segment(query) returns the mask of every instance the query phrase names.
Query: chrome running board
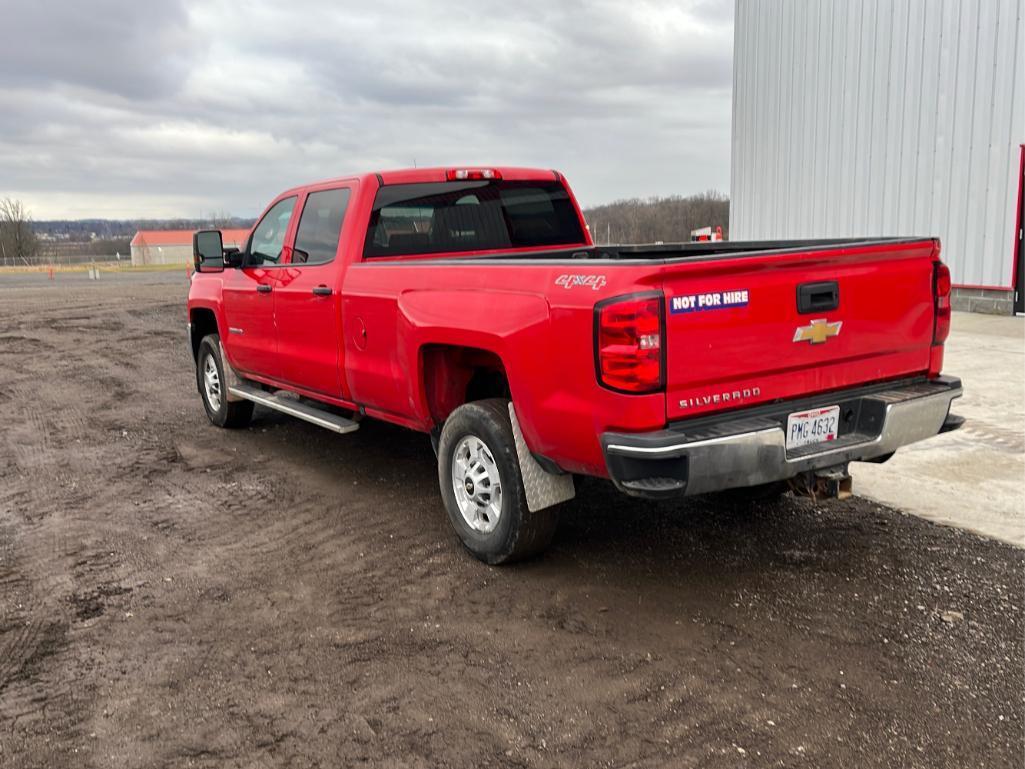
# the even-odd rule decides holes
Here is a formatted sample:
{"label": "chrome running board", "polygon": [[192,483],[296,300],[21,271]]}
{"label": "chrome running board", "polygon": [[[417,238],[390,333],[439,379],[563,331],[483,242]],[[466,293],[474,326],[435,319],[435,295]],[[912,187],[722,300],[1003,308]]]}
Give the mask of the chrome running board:
{"label": "chrome running board", "polygon": [[291,398],[269,393],[264,390],[245,384],[240,383],[228,386],[228,392],[233,396],[244,399],[303,420],[340,434],[353,432],[359,428],[359,423],[350,419],[318,408]]}

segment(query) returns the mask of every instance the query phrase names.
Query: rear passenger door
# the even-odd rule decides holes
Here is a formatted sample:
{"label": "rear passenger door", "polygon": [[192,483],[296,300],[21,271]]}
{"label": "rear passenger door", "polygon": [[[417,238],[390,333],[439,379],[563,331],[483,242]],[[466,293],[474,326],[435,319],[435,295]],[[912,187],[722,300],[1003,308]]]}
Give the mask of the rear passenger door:
{"label": "rear passenger door", "polygon": [[340,370],[342,365],[340,280],[344,265],[343,255],[338,254],[340,237],[352,191],[349,185],[310,190],[303,199],[290,260],[285,267],[283,279],[275,291],[276,302],[277,346],[281,380],[302,389],[339,398],[347,398]]}

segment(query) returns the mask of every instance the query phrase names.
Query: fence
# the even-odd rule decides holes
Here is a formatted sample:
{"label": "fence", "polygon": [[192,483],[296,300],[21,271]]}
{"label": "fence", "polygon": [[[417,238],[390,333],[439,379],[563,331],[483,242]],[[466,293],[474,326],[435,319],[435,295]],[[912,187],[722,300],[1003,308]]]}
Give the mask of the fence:
{"label": "fence", "polygon": [[94,263],[110,266],[120,265],[131,266],[131,260],[129,256],[121,255],[120,259],[114,254],[70,254],[49,252],[22,259],[9,256],[0,257],[0,265],[8,267],[52,267],[88,265]]}

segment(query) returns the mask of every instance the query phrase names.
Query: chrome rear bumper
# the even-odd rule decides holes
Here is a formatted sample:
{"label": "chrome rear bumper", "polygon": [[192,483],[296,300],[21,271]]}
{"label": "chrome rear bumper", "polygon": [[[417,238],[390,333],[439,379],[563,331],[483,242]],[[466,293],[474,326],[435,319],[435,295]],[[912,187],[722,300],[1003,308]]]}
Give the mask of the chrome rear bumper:
{"label": "chrome rear bumper", "polygon": [[[786,480],[807,472],[857,461],[881,461],[901,447],[958,427],[963,420],[949,414],[951,401],[962,394],[961,381],[950,376],[839,392],[672,424],[669,428],[651,433],[604,433],[601,440],[610,477],[623,492],[639,496],[662,497],[683,494],[691,495]],[[837,440],[788,450],[784,438],[788,414],[830,404],[840,406],[840,428]]]}

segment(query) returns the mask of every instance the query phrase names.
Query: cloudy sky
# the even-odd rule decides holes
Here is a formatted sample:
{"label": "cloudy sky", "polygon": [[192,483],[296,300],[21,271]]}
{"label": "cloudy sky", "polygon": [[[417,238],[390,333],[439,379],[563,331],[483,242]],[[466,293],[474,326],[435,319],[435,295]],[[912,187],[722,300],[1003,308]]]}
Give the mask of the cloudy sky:
{"label": "cloudy sky", "polygon": [[375,1],[313,0],[222,2],[215,0],[0,0],[4,24],[0,42],[0,195],[23,199],[35,218],[200,216],[216,211],[255,216],[271,196],[291,185],[353,172],[417,165],[491,164],[553,167],[566,173],[585,206],[625,197],[728,190],[733,0],[520,0],[511,3],[486,0]]}

